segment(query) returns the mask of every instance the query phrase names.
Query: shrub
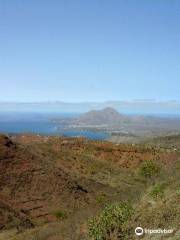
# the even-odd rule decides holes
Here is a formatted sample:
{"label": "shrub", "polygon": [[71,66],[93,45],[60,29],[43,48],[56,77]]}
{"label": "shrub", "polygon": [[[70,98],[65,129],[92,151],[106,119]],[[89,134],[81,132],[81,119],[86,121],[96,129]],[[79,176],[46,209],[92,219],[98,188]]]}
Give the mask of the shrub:
{"label": "shrub", "polygon": [[161,197],[159,198],[163,197],[165,188],[165,185],[163,184],[159,184],[155,185],[150,193],[150,195],[151,197],[156,198]]}
{"label": "shrub", "polygon": [[92,239],[97,240],[107,240],[112,238],[110,237],[115,235],[117,239],[125,239],[124,237],[125,233],[125,229],[123,227],[124,225],[130,217],[133,211],[132,207],[128,204],[126,203],[123,203],[119,204],[115,204],[107,206],[100,214],[100,215],[96,217],[89,222],[89,235]]}
{"label": "shrub", "polygon": [[54,212],[54,216],[58,219],[62,219],[66,218],[67,215],[66,212],[59,210],[58,210]]}
{"label": "shrub", "polygon": [[158,175],[159,171],[160,173],[160,168],[155,162],[151,161],[146,161],[144,162],[143,162],[140,168],[140,175],[146,178],[152,178],[154,176]]}

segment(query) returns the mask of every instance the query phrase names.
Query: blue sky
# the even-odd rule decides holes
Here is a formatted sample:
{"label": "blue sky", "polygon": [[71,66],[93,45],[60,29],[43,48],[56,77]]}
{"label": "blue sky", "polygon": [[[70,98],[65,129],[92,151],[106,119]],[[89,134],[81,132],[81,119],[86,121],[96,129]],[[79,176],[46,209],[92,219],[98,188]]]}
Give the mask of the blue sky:
{"label": "blue sky", "polygon": [[180,0],[92,0],[88,1],[82,0],[33,0],[29,1],[17,0],[0,0],[0,101],[25,101],[29,102],[38,101],[53,101],[57,100],[70,102],[91,101],[125,100],[134,99],[180,100]]}

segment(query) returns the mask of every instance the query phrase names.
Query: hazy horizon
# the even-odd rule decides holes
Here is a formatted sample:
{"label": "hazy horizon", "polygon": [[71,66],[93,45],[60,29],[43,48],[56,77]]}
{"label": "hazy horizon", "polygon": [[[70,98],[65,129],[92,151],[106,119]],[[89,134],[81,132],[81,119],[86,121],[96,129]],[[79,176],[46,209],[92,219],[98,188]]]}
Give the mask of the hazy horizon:
{"label": "hazy horizon", "polygon": [[180,101],[173,101],[175,100],[170,101],[140,100],[132,100],[130,101],[117,101],[95,102],[64,102],[60,101],[34,102],[0,102],[0,112],[16,111],[17,112],[44,112],[73,113],[71,112],[80,113],[87,112],[91,110],[99,110],[108,107],[114,108],[121,113],[128,114],[170,114],[174,115],[180,114]]}

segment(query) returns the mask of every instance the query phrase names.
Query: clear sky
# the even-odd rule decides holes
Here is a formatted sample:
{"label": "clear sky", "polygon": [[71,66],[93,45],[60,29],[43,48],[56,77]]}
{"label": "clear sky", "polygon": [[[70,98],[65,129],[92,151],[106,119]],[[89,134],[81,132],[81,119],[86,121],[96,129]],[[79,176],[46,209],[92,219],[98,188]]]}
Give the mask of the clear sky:
{"label": "clear sky", "polygon": [[0,0],[0,101],[53,101],[57,100],[73,102],[84,101],[98,101],[135,99],[180,100],[180,0],[174,0],[48,0]]}

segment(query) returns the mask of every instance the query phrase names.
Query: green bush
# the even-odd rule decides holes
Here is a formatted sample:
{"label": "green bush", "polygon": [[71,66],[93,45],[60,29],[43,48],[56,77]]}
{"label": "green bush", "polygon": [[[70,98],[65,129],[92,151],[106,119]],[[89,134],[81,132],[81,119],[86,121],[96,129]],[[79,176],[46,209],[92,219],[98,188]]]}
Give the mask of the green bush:
{"label": "green bush", "polygon": [[112,236],[116,236],[117,239],[125,239],[125,232],[124,225],[130,217],[133,211],[133,210],[130,204],[124,203],[120,203],[122,204],[115,204],[107,206],[100,214],[89,222],[89,236],[94,240],[106,240],[111,239]]}
{"label": "green bush", "polygon": [[151,161],[145,161],[145,163],[144,161],[140,167],[140,172],[139,170],[140,175],[146,178],[152,178],[153,176],[157,176],[159,174],[160,170],[160,168],[155,162]]}
{"label": "green bush", "polygon": [[54,216],[58,219],[62,219],[66,218],[67,215],[66,212],[59,210],[58,210],[54,212]]}
{"label": "green bush", "polygon": [[154,198],[155,198],[155,199],[160,197],[161,199],[163,197],[165,188],[165,184],[158,184],[154,186],[150,193],[150,196]]}

